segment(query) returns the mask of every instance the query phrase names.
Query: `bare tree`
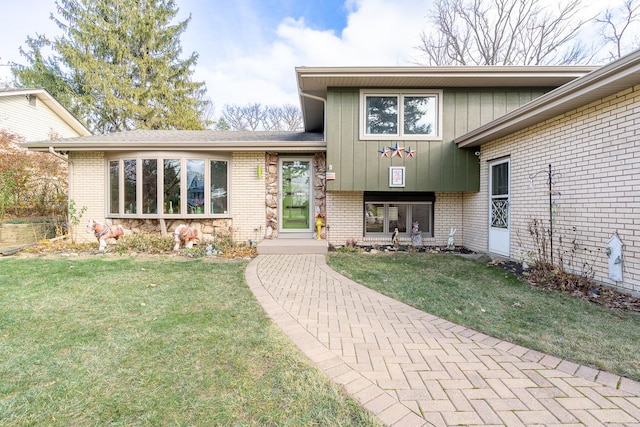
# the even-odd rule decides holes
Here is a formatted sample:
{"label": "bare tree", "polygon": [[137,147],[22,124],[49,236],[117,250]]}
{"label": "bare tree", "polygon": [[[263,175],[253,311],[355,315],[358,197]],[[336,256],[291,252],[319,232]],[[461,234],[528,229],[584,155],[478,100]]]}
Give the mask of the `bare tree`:
{"label": "bare tree", "polygon": [[302,115],[299,108],[289,104],[282,106],[264,106],[258,103],[243,106],[231,105],[225,105],[222,112],[222,116],[216,127],[220,129],[226,129],[236,131],[254,131],[258,130],[277,131],[293,131],[302,129]]}
{"label": "bare tree", "polygon": [[608,9],[599,17],[595,20],[600,24],[600,32],[604,40],[605,46],[611,46],[609,52],[609,59],[613,61],[621,57],[627,52],[640,47],[640,42],[637,38],[625,44],[631,29],[639,24],[640,20],[640,1],[636,0],[625,0],[623,4],[618,8],[612,10]]}
{"label": "bare tree", "polygon": [[294,131],[302,129],[302,116],[299,108],[291,104],[287,104],[282,106],[271,106],[267,107],[266,115],[263,121],[263,126],[265,130],[280,131]]}
{"label": "bare tree", "polygon": [[426,59],[426,65],[448,66],[453,65],[536,65],[569,64],[582,62],[589,57],[589,53],[575,38],[586,21],[579,18],[582,0],[569,0],[555,7],[542,5],[540,0],[435,0],[429,20],[433,25],[433,32],[422,32],[419,49]]}
{"label": "bare tree", "polygon": [[281,121],[283,122],[283,130],[287,130],[291,131],[300,130],[303,128],[303,122],[302,115],[300,110],[297,106],[289,104],[285,104],[280,110]]}
{"label": "bare tree", "polygon": [[224,121],[230,130],[237,131],[242,131],[247,130],[243,114],[242,107],[235,105],[225,105],[222,113],[222,117]]}
{"label": "bare tree", "polygon": [[247,130],[254,131],[258,130],[263,122],[266,115],[266,108],[259,103],[254,103],[246,106],[242,108]]}

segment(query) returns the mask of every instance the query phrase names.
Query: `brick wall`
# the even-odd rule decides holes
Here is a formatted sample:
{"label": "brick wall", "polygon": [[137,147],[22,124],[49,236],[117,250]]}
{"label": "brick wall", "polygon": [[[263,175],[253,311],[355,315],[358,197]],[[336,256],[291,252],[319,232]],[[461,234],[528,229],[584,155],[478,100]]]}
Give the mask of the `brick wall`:
{"label": "brick wall", "polygon": [[434,213],[434,239],[423,239],[424,245],[435,246],[444,246],[447,244],[449,235],[451,228],[456,228],[454,239],[456,246],[463,245],[465,234],[463,220],[463,193],[436,193],[436,197]]}
{"label": "brick wall", "polygon": [[69,197],[74,203],[78,212],[84,207],[88,208],[82,215],[79,225],[76,230],[75,237],[78,242],[96,242],[95,237],[90,233],[86,233],[85,228],[89,219],[98,220],[96,221],[105,222],[105,204],[108,199],[106,187],[106,164],[103,152],[71,152],[69,155],[70,164],[69,169],[70,180],[69,185]]}
{"label": "brick wall", "polygon": [[325,224],[329,227],[327,234],[329,243],[339,246],[345,245],[348,239],[355,239],[359,241],[363,240],[363,192],[333,192],[327,191],[326,198],[326,211],[327,211]]}
{"label": "brick wall", "polygon": [[[549,226],[549,201],[547,175],[548,165],[552,164],[554,201],[557,205],[554,217],[554,261],[563,261],[565,269],[578,273],[594,271],[596,280],[636,293],[640,291],[640,141],[640,85],[482,146],[481,155],[481,191],[477,194],[465,194],[464,201],[465,221],[465,245],[473,250],[487,251],[488,161],[508,156],[511,162],[511,216],[510,257],[519,260],[521,252],[534,251],[536,246],[528,230],[531,220],[538,219],[548,230]],[[614,284],[608,277],[608,258],[605,252],[609,238],[617,232],[624,245],[623,282]]]}
{"label": "brick wall", "polygon": [[[265,195],[266,188],[265,183],[265,152],[238,152],[233,155],[231,178],[231,210],[233,218],[233,230],[234,240],[241,242],[246,242],[250,239],[262,240],[265,233],[266,214]],[[262,177],[259,178],[257,173],[258,165],[262,165],[263,171]]]}

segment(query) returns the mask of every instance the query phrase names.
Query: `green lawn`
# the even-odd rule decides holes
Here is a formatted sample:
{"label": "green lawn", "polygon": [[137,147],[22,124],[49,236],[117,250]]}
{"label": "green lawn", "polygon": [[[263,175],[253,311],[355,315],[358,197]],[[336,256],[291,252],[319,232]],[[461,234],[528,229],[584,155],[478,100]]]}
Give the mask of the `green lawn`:
{"label": "green lawn", "polygon": [[61,260],[0,258],[0,417],[2,426],[173,425],[206,426],[260,426],[264,425],[323,426],[379,425],[370,415],[308,362],[269,321],[243,281],[246,262],[198,260],[180,261],[169,259],[140,261],[123,257],[102,257],[94,259],[65,259]]}
{"label": "green lawn", "polygon": [[532,287],[504,270],[486,264],[450,254],[400,253],[389,254],[341,253],[329,254],[327,263],[337,271],[360,283],[421,310],[501,339],[581,364],[600,369],[636,380],[640,380],[640,317],[637,313],[614,310],[574,297]]}

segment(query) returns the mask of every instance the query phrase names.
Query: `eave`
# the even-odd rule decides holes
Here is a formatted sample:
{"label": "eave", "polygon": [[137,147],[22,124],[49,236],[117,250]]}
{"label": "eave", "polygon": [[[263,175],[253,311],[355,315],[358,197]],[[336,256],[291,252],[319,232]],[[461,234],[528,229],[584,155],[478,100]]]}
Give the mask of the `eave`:
{"label": "eave", "polygon": [[100,143],[65,143],[65,141],[50,141],[48,142],[26,143],[21,145],[33,151],[49,151],[49,147],[53,147],[57,152],[101,152],[124,151],[198,151],[249,152],[326,152],[326,142],[291,142],[273,141],[251,142],[175,142],[113,142],[108,144]]}
{"label": "eave", "polygon": [[437,89],[467,87],[537,87],[552,88],[561,86],[596,69],[592,66],[484,66],[426,67],[407,66],[403,67],[296,67],[296,73],[298,87],[306,131],[322,131],[324,111],[320,101],[301,95],[304,94],[326,99],[328,88],[426,88]]}
{"label": "eave", "polygon": [[49,151],[50,147],[58,152],[103,152],[126,151],[185,151],[252,152],[259,151],[282,152],[326,152],[326,144],[321,134],[298,132],[250,132],[188,131],[173,130],[165,131],[151,131],[139,130],[134,131],[48,141],[31,142],[23,143],[23,146],[33,151]]}

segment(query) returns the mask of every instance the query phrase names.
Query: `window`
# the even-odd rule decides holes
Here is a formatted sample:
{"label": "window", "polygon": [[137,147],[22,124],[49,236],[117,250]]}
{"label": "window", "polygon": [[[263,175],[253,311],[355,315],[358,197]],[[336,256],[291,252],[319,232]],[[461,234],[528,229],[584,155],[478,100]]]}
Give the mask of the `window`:
{"label": "window", "polygon": [[152,158],[146,157],[114,159],[109,160],[108,177],[109,213],[113,216],[153,217],[164,216],[210,216],[228,216],[229,210],[228,194],[229,182],[229,159],[198,158],[198,156],[162,158]]}
{"label": "window", "polygon": [[412,223],[418,222],[419,229],[424,237],[433,237],[433,204],[435,200],[433,193],[383,193],[373,192],[365,194],[364,225],[365,237],[388,236],[398,227],[399,234],[409,236],[412,230]]}
{"label": "window", "polygon": [[441,111],[441,91],[410,91],[404,92],[379,90],[375,91],[363,90],[361,94],[361,114],[362,122],[360,128],[360,139],[388,140],[395,139],[441,139],[440,131]]}

